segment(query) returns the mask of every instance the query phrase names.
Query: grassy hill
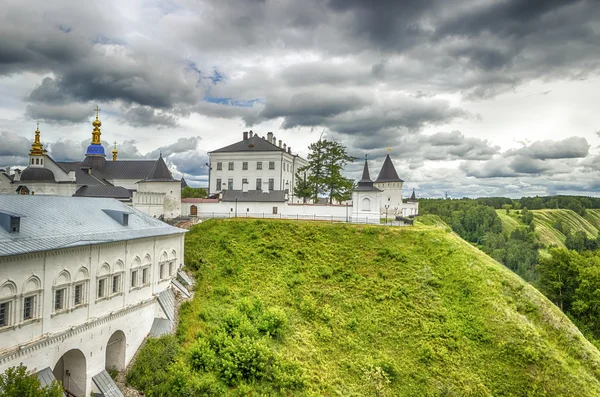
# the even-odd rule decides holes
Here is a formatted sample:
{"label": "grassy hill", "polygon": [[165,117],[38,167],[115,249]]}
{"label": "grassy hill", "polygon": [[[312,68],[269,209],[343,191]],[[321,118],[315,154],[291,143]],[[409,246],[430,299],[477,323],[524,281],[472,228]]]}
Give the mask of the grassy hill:
{"label": "grassy hill", "polygon": [[600,396],[600,354],[562,313],[539,292],[510,271],[429,218],[429,226],[394,228],[260,220],[212,220],[194,227],[186,238],[186,264],[196,269],[198,282],[194,300],[181,306],[176,347],[170,340],[149,343],[140,354],[128,380],[153,395],[192,395],[441,396]]}

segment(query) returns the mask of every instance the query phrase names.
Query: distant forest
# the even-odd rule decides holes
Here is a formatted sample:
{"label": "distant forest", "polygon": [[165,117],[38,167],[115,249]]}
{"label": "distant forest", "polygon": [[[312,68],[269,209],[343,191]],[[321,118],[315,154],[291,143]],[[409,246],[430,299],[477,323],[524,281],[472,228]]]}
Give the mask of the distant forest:
{"label": "distant forest", "polygon": [[[570,229],[568,225],[558,220],[552,227],[566,236],[565,243],[566,249],[541,243],[535,229],[535,210],[551,209],[556,210],[570,210],[582,217],[586,216],[586,210],[600,209],[600,198],[573,196],[548,196],[544,197],[526,197],[515,199],[500,197],[469,199],[420,199],[420,214],[437,215],[459,235],[485,252],[535,286],[566,313],[596,346],[600,348],[600,236],[591,237],[584,230]],[[505,230],[500,214],[508,215],[517,222],[515,227]],[[595,227],[600,229],[597,223]]]}

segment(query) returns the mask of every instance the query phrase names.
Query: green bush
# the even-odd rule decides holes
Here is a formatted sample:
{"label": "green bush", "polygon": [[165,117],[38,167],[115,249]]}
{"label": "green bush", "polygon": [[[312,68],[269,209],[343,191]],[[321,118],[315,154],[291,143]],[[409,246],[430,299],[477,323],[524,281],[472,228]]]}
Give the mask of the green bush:
{"label": "green bush", "polygon": [[201,338],[203,339],[199,339],[190,346],[188,351],[190,364],[193,370],[198,371],[209,371],[213,369],[216,363],[216,356],[214,350],[212,349],[208,340]]}
{"label": "green bush", "polygon": [[278,308],[274,308],[267,311],[259,318],[257,327],[259,331],[263,334],[269,335],[274,337],[279,338],[283,337],[288,321],[287,317],[284,311]]}
{"label": "green bush", "polygon": [[4,373],[0,374],[0,397],[64,397],[63,389],[57,381],[53,381],[51,385],[42,387],[36,375],[28,372],[26,367],[22,363],[18,366],[8,368]]}
{"label": "green bush", "polygon": [[135,387],[140,390],[144,390],[148,395],[152,395],[153,391],[158,395],[162,395],[154,390],[161,386],[168,383],[170,377],[167,371],[169,367],[174,361],[180,350],[176,338],[172,335],[168,335],[155,339],[149,339],[146,344],[140,352],[126,378],[127,383]]}

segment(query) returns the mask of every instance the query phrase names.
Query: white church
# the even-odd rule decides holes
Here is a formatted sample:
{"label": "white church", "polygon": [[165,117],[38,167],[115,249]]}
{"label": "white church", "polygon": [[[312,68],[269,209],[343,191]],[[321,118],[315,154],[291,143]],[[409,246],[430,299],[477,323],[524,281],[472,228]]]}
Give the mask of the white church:
{"label": "white church", "polygon": [[120,396],[120,392],[113,385],[111,394],[105,389],[112,383],[106,369],[124,369],[148,334],[158,335],[171,331],[174,318],[174,290],[179,290],[185,295],[185,287],[174,278],[183,263],[185,230],[170,226],[144,212],[113,199],[76,197],[53,195],[14,195],[0,194],[0,373],[21,363],[36,373],[43,384],[57,378],[73,396],[105,395]]}
{"label": "white church", "polygon": [[83,161],[70,162],[56,161],[49,156],[41,143],[39,125],[36,130],[29,156],[28,166],[24,170],[16,169],[12,173],[10,169],[0,170],[0,194],[47,195],[104,198],[113,198],[129,204],[153,216],[167,219],[179,217],[181,213],[181,181],[174,179],[161,155],[157,160],[119,160],[116,145],[112,152],[112,161],[106,159],[105,150],[101,143],[101,122],[98,117],[99,108],[96,108],[96,118],[93,122],[92,140],[86,151]]}

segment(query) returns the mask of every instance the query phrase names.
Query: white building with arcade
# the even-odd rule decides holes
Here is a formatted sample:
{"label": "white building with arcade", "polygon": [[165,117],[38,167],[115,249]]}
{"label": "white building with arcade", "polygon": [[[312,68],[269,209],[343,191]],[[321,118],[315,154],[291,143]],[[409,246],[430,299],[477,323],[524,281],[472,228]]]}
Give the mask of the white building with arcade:
{"label": "white building with arcade", "polygon": [[79,397],[101,392],[103,382],[110,382],[105,369],[124,369],[148,335],[157,335],[170,331],[174,317],[174,289],[182,285],[172,280],[183,263],[185,230],[170,226],[137,209],[128,206],[114,199],[27,195],[0,195],[0,372],[22,363],[45,380],[59,379],[72,395]]}

